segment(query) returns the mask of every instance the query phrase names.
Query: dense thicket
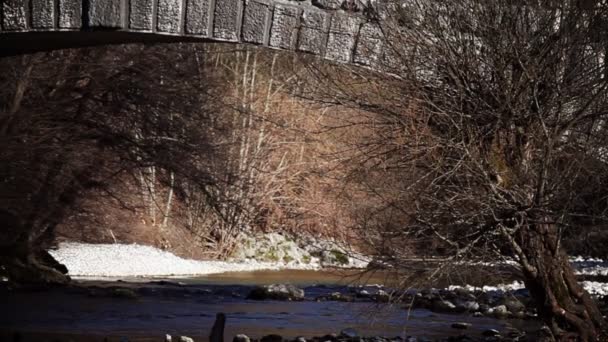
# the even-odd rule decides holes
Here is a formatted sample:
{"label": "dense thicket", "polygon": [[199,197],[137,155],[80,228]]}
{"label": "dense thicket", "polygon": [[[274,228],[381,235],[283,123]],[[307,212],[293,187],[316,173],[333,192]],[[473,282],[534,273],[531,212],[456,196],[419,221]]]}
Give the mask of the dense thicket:
{"label": "dense thicket", "polygon": [[51,240],[55,227],[79,209],[81,201],[91,192],[105,196],[114,196],[119,186],[130,176],[154,166],[164,178],[170,173],[188,180],[202,190],[215,185],[213,156],[216,150],[208,141],[209,109],[202,100],[205,93],[204,82],[190,71],[197,68],[190,56],[197,53],[196,48],[172,54],[171,64],[159,51],[149,50],[144,53],[141,47],[119,49],[102,49],[58,52],[19,57],[2,62],[2,83],[8,85],[1,94],[4,106],[0,122],[0,180],[0,211],[3,219],[1,263],[10,279],[20,281],[64,281],[65,268],[59,267],[45,251],[45,240]]}
{"label": "dense thicket", "polygon": [[[326,109],[294,97],[298,86],[294,80],[300,68],[293,56],[276,54],[257,49],[229,46],[180,44],[151,46],[135,45],[72,50],[2,59],[1,123],[2,153],[0,208],[4,219],[1,262],[5,273],[14,281],[65,281],[63,267],[54,263],[45,250],[52,243],[58,227],[62,234],[89,241],[139,241],[122,233],[145,236],[139,242],[151,243],[190,255],[224,258],[233,251],[239,234],[265,231],[345,237],[351,224],[348,204],[340,201],[338,177],[328,177],[330,171],[335,171],[346,145],[331,132],[322,132]],[[181,240],[171,239],[177,232],[182,235]],[[132,231],[119,226],[137,226]],[[344,113],[343,109],[335,108],[331,112]]]}

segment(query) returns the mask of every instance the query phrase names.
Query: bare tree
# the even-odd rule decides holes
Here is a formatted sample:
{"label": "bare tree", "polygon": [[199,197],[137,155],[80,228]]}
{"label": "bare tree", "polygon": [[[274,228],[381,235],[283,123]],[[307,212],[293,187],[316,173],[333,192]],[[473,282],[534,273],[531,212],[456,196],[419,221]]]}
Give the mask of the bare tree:
{"label": "bare tree", "polygon": [[337,77],[322,67],[315,71],[325,85],[324,90],[333,89],[331,96],[315,93],[316,99],[377,113],[369,122],[376,134],[371,139],[359,143],[360,156],[349,160],[359,164],[363,180],[382,202],[359,221],[366,229],[362,235],[377,252],[383,263],[403,268],[416,251],[411,244],[416,241],[433,242],[447,261],[516,259],[520,266],[525,284],[536,302],[539,315],[559,340],[575,336],[584,341],[607,339],[607,325],[595,302],[578,282],[563,247],[562,235],[569,229],[606,221],[608,205],[606,200],[608,89],[605,36],[608,7],[604,2],[552,1],[422,1],[412,0],[381,3],[389,10],[376,12],[379,22],[369,22],[384,32],[389,46],[378,62],[392,77],[354,70],[350,76]]}

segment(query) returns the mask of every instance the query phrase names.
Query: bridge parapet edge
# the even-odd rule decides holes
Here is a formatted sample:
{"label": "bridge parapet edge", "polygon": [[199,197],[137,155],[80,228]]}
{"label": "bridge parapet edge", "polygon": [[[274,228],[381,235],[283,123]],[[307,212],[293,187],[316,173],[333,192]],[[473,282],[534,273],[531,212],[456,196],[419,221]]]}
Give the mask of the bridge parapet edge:
{"label": "bridge parapet edge", "polygon": [[182,36],[222,42],[245,43],[311,54],[341,63],[351,63],[372,67],[379,62],[384,46],[381,32],[375,23],[365,16],[367,7],[358,0],[64,0],[0,0],[0,33],[76,31],[117,31]]}

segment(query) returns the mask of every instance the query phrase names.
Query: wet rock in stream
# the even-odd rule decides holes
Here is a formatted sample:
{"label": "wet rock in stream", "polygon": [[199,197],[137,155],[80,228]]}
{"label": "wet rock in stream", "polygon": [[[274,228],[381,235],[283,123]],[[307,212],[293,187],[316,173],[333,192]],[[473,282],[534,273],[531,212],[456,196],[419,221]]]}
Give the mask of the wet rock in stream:
{"label": "wet rock in stream", "polygon": [[247,299],[256,300],[277,300],[300,301],[304,300],[305,296],[304,290],[301,289],[293,285],[287,284],[271,284],[273,285],[261,286],[256,287],[248,294]]}

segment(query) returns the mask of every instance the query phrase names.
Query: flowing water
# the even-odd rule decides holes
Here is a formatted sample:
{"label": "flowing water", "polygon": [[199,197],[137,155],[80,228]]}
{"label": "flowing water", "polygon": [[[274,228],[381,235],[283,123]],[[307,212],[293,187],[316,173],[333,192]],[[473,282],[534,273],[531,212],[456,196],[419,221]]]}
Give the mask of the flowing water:
{"label": "flowing water", "polygon": [[[132,341],[160,341],[165,334],[194,336],[198,342],[206,340],[217,313],[222,311],[227,315],[226,336],[228,340],[238,332],[257,338],[273,333],[287,338],[320,336],[331,333],[338,333],[345,328],[353,328],[365,336],[422,336],[434,338],[460,333],[450,327],[453,322],[467,322],[473,325],[466,333],[475,336],[488,329],[503,331],[511,327],[524,328],[530,323],[519,321],[503,321],[490,318],[433,313],[422,309],[408,311],[399,305],[378,304],[367,302],[352,302],[314,301],[316,297],[337,291],[345,293],[353,289],[354,277],[344,278],[344,274],[313,271],[269,271],[225,274],[185,279],[172,279],[168,282],[151,282],[145,279],[131,279],[126,282],[81,281],[83,285],[75,288],[38,291],[0,291],[0,340],[20,330],[25,340],[38,340],[43,336],[67,336],[76,341],[93,341],[95,337],[130,336]],[[307,301],[298,302],[276,301],[253,301],[245,298],[255,284],[290,283],[305,289]],[[137,294],[136,299],[112,292],[116,287],[133,289]],[[381,276],[357,280],[369,284],[383,281]]]}

